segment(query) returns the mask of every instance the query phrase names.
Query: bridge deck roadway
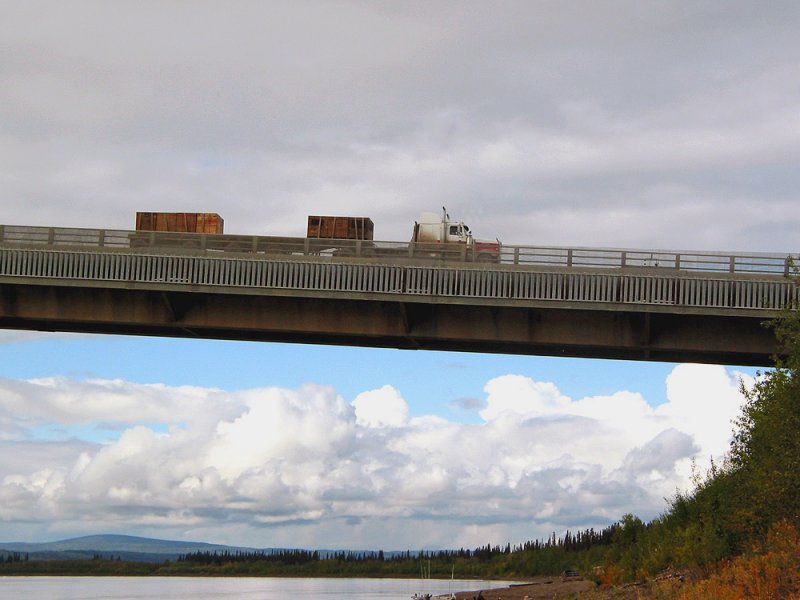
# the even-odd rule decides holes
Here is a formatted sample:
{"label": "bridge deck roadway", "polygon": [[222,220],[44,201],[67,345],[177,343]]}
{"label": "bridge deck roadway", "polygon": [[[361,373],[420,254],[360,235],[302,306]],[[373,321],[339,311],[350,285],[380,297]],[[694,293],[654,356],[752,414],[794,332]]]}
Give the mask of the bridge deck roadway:
{"label": "bridge deck roadway", "polygon": [[385,264],[372,261],[306,257],[176,256],[117,251],[0,247],[0,328],[312,343],[404,348],[754,365],[768,365],[776,349],[772,333],[761,324],[779,313],[780,307],[798,299],[798,289],[791,280],[779,276],[701,275],[670,271],[610,269],[584,270],[438,264]]}

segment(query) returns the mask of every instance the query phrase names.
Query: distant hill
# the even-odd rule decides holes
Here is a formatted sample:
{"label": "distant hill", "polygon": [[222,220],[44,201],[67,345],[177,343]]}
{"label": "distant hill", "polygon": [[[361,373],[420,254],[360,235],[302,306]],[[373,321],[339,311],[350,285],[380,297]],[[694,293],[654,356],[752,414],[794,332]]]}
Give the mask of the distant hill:
{"label": "distant hill", "polygon": [[9,542],[0,542],[0,556],[3,551],[25,553],[33,560],[90,559],[98,555],[104,558],[119,558],[126,560],[149,562],[163,562],[169,560],[175,560],[181,555],[193,552],[262,552],[271,553],[278,549],[261,549],[196,542],[173,541],[122,535],[92,535],[45,543]]}
{"label": "distant hill", "polygon": [[[45,543],[11,542],[0,542],[0,559],[4,559],[9,553],[17,552],[28,555],[29,560],[70,560],[91,559],[97,556],[104,559],[120,559],[130,561],[157,563],[176,560],[182,555],[197,552],[224,553],[249,552],[259,552],[269,554],[289,550],[288,548],[259,548],[223,545],[199,542],[175,541],[124,535],[107,534],[86,536]],[[321,558],[326,558],[336,554],[341,550],[316,549]],[[404,551],[385,551],[383,555],[387,558],[405,554]],[[369,551],[355,550],[356,553],[373,552]]]}

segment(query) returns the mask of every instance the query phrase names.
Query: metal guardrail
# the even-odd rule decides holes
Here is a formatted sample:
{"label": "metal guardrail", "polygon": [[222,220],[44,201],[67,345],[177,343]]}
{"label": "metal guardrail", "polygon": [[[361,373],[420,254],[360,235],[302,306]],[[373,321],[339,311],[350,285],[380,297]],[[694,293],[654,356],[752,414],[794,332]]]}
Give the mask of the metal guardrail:
{"label": "metal guardrail", "polygon": [[746,254],[622,249],[502,246],[497,257],[475,255],[474,250],[458,244],[431,244],[261,236],[149,232],[137,232],[120,230],[41,227],[0,225],[0,244],[44,246],[54,248],[71,246],[179,253],[240,253],[266,255],[327,256],[378,259],[403,259],[432,262],[479,262],[483,259],[492,258],[490,263],[515,266],[599,269],[652,269],[683,272],[789,276],[792,262],[798,257],[777,254],[757,253]]}
{"label": "metal guardrail", "polygon": [[335,261],[307,258],[208,256],[183,256],[119,251],[6,247],[0,246],[0,277],[58,280],[75,280],[179,286],[202,286],[236,288],[248,293],[277,290],[335,293],[363,293],[410,297],[433,296],[465,299],[543,301],[625,305],[640,304],[682,307],[774,311],[800,300],[800,288],[792,280],[779,278],[679,276],[675,273],[649,274],[612,270],[591,272],[472,267],[455,265],[384,264],[363,261]]}

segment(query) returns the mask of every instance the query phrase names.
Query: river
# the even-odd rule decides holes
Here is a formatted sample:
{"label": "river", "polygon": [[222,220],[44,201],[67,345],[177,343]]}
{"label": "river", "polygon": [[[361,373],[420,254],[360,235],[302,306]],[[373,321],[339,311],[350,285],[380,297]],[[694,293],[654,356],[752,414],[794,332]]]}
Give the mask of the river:
{"label": "river", "polygon": [[299,578],[258,578],[106,577],[0,577],[0,598],[11,598],[59,600],[192,600],[241,599],[276,600],[324,599],[337,600],[409,600],[414,593],[448,594],[452,592],[503,587],[508,582],[464,580],[353,579]]}

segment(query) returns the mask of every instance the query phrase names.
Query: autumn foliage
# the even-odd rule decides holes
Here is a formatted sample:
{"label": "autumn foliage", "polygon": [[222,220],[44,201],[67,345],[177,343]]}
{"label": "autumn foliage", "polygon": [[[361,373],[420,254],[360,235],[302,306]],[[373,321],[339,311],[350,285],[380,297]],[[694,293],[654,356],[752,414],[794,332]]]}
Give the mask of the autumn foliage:
{"label": "autumn foliage", "polygon": [[765,543],[752,551],[721,563],[707,579],[684,586],[674,597],[679,600],[705,600],[709,598],[716,598],[733,600],[776,599],[800,600],[800,537],[795,526],[787,520],[783,520],[771,527]]}

